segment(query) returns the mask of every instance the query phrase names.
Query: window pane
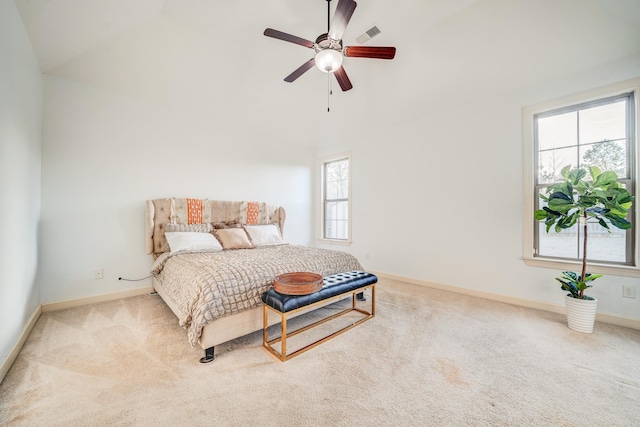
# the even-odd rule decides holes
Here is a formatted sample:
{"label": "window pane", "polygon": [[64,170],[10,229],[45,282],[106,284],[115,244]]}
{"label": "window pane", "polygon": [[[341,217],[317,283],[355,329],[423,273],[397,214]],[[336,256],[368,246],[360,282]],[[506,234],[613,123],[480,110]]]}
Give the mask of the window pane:
{"label": "window pane", "polygon": [[337,161],[331,162],[325,164],[325,196],[327,200],[348,198],[348,179],[349,175],[348,164],[348,159],[345,159]]}
{"label": "window pane", "polygon": [[621,100],[613,103],[581,110],[579,113],[579,124],[580,140],[582,144],[612,140],[624,139],[626,136],[626,100]]}
{"label": "window pane", "polygon": [[592,166],[597,166],[603,171],[615,171],[619,178],[627,178],[627,144],[625,139],[619,141],[605,141],[587,145],[580,147],[581,166],[585,167]]}
{"label": "window pane", "polygon": [[325,210],[325,238],[340,239],[348,239],[348,202],[344,201],[345,202],[327,202]]}
{"label": "window pane", "polygon": [[576,258],[578,253],[578,248],[577,227],[575,226],[569,229],[563,230],[559,233],[555,232],[553,226],[547,234],[544,221],[540,221],[539,228],[539,246],[538,253],[547,256],[566,258]]}
{"label": "window pane", "polygon": [[[587,226],[588,243],[587,252],[587,257],[588,261],[595,261],[626,262],[626,231],[610,226],[611,234],[597,223],[593,224],[589,223]],[[582,252],[579,256],[582,257]]]}
{"label": "window pane", "polygon": [[[545,256],[549,256],[565,258],[576,258],[578,255],[578,227],[574,226],[568,229],[563,230],[559,233],[555,232],[555,227],[551,227],[547,234],[544,221],[539,221],[538,230],[539,241],[538,248],[538,253]],[[539,198],[539,210],[548,205],[547,203]],[[546,188],[542,188],[539,192],[546,195]]]}
{"label": "window pane", "polygon": [[537,119],[538,137],[538,149],[543,150],[571,146],[577,144],[577,112],[570,112],[547,117],[542,117]]}
{"label": "window pane", "polygon": [[336,183],[337,191],[337,198],[343,199],[348,198],[349,194],[348,193],[348,179],[345,178],[340,180]]}
{"label": "window pane", "polygon": [[544,184],[562,181],[561,171],[565,166],[570,165],[576,166],[578,155],[577,147],[573,147],[543,151],[539,151],[539,158],[538,183]]}
{"label": "window pane", "polygon": [[338,194],[337,187],[335,181],[331,182],[326,182],[325,187],[326,197],[325,195],[326,200],[332,200],[337,198],[337,192]]}

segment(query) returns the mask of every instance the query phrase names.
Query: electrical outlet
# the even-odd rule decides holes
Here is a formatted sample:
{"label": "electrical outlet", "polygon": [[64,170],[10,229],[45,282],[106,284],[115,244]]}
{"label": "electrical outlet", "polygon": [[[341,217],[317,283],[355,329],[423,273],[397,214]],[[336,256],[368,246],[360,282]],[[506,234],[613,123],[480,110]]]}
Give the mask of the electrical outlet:
{"label": "electrical outlet", "polygon": [[631,285],[623,285],[623,297],[635,299],[636,297],[636,295],[635,286]]}
{"label": "electrical outlet", "polygon": [[103,269],[101,268],[99,269],[95,269],[94,272],[94,280],[96,280],[103,279],[104,275],[103,273]]}

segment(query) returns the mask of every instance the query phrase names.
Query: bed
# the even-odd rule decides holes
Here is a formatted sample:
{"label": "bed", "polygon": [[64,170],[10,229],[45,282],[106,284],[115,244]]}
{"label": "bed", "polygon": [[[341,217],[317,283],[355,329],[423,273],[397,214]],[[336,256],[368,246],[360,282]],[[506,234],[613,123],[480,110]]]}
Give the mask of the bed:
{"label": "bed", "polygon": [[[273,286],[273,280],[277,274],[299,271],[308,271],[324,276],[348,271],[363,270],[356,257],[344,252],[289,244],[282,238],[286,215],[283,207],[260,202],[234,201],[182,198],[146,200],[146,250],[154,259],[152,269],[153,287],[177,317],[180,325],[186,329],[188,341],[193,346],[199,345],[206,353],[200,361],[204,363],[214,360],[214,346],[262,329],[261,295]],[[176,243],[176,238],[187,238],[187,243]],[[213,246],[220,244],[221,248],[208,246],[215,235]],[[208,242],[203,245],[193,243],[201,240]]]}

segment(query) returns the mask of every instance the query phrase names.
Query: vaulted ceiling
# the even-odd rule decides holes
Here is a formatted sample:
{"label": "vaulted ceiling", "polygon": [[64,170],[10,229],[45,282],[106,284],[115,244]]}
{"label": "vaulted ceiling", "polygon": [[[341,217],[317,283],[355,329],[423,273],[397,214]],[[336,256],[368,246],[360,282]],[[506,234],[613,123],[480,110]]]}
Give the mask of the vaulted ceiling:
{"label": "vaulted ceiling", "polygon": [[[343,94],[333,79],[333,94],[328,102],[328,76],[313,68],[293,83],[285,83],[282,79],[313,55],[310,49],[263,36],[264,29],[270,27],[311,40],[327,30],[327,4],[325,0],[15,0],[43,73],[150,103],[211,116],[212,121],[240,127],[248,126],[270,133],[287,133],[286,139],[313,140],[318,125],[329,120],[336,126],[361,126],[383,120],[397,123],[440,105],[533,84],[640,53],[640,0],[361,0],[344,35],[344,45],[357,45],[356,37],[374,25],[383,32],[365,44],[397,47],[396,58],[391,61],[346,57],[344,66],[355,88]],[[329,101],[333,111],[326,112]]]}

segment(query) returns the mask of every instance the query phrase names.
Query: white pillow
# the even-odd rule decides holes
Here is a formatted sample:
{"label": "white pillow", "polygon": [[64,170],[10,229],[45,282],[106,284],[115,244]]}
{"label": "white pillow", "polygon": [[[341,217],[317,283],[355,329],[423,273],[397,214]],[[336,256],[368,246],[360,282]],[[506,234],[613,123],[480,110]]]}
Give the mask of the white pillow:
{"label": "white pillow", "polygon": [[200,250],[221,251],[223,249],[219,242],[211,233],[195,232],[166,232],[165,235],[172,253],[183,251],[196,251]]}
{"label": "white pillow", "polygon": [[243,226],[250,238],[254,246],[260,246],[279,245],[286,244],[281,238],[278,227],[274,224],[267,224],[265,225],[245,225]]}

